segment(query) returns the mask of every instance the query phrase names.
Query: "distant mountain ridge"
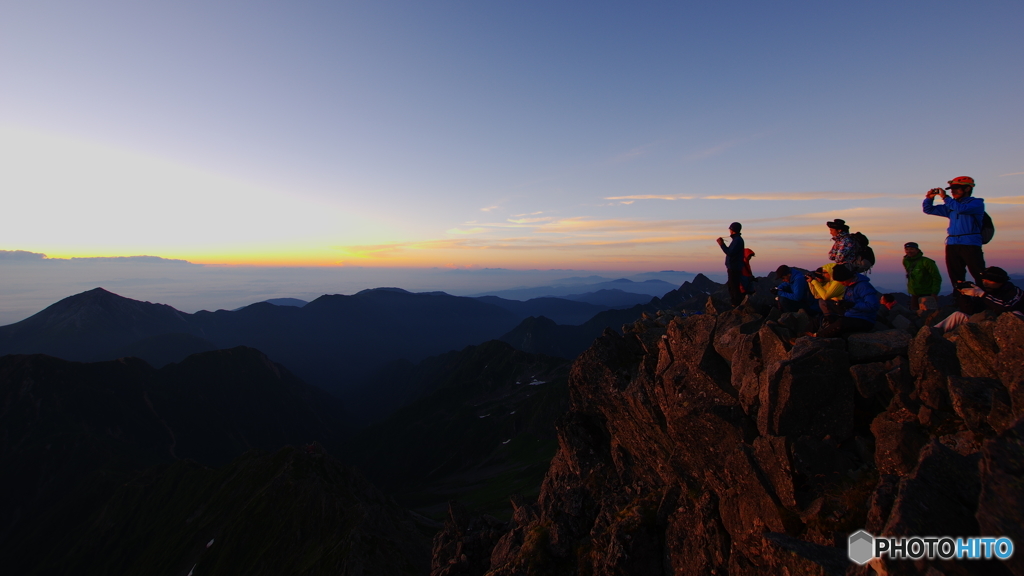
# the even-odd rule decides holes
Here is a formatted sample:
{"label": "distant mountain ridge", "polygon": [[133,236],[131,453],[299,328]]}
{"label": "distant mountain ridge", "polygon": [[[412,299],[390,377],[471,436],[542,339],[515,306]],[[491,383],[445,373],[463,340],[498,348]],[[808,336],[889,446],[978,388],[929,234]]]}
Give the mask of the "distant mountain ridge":
{"label": "distant mountain ridge", "polygon": [[563,325],[543,316],[527,318],[514,329],[503,335],[499,339],[521,350],[570,359],[574,358],[589,347],[608,327],[618,331],[623,324],[631,323],[647,314],[654,315],[660,310],[671,308],[703,311],[708,298],[713,295],[720,299],[726,298],[724,285],[715,282],[699,273],[692,282],[684,282],[682,286],[667,293],[661,298],[655,297],[645,304],[638,304],[630,308],[609,310],[599,313],[583,324],[577,325]]}
{"label": "distant mountain ridge", "polygon": [[301,307],[257,303],[235,311],[184,313],[166,305],[131,300],[99,288],[66,298],[20,322],[0,328],[0,355],[43,353],[74,361],[94,361],[115,359],[127,353],[138,354],[157,365],[214,348],[249,346],[259,349],[291,369],[305,381],[335,392],[361,380],[378,366],[390,360],[406,358],[412,361],[493,339],[515,326],[520,317],[505,309],[470,298],[437,294],[416,294],[393,289],[363,291],[353,296],[325,295]]}
{"label": "distant mountain ridge", "polygon": [[648,295],[652,297],[661,296],[677,287],[677,285],[654,278],[638,282],[624,278],[594,282],[588,282],[591,278],[570,278],[562,283],[546,286],[495,291],[477,296],[494,296],[514,300],[525,300],[544,297],[567,297],[571,295],[581,295],[602,290],[618,290],[631,293]]}
{"label": "distant mountain ridge", "polygon": [[[568,325],[612,321],[612,327],[637,311],[608,315],[606,306],[555,298],[534,299],[523,302],[492,297],[474,298],[454,296],[442,292],[413,293],[397,288],[368,289],[353,295],[324,295],[300,307],[267,302],[256,303],[234,311],[184,313],[166,305],[132,300],[98,288],[63,299],[19,323],[0,327],[0,355],[43,353],[74,361],[101,361],[127,356],[137,356],[158,367],[196,353],[238,346],[257,348],[283,364],[307,382],[337,393],[359,384],[382,365],[400,359],[416,362],[428,357],[501,337],[516,327],[525,317],[546,316]],[[610,284],[659,286],[665,283],[656,280],[638,283],[623,279]]]}

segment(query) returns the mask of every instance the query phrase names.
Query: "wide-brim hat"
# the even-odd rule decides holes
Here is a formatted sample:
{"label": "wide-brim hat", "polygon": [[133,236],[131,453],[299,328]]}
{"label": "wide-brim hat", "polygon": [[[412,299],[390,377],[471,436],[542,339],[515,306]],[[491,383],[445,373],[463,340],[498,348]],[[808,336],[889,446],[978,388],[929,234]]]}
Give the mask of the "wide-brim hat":
{"label": "wide-brim hat", "polygon": [[845,220],[841,219],[835,219],[837,220],[825,222],[828,228],[840,230],[846,230],[850,228],[846,225]]}

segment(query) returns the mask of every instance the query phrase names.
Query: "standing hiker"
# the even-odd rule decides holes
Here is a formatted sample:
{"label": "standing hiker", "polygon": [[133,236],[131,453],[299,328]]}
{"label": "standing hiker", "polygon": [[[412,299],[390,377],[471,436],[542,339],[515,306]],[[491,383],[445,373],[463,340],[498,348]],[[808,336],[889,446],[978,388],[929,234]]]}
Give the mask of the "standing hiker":
{"label": "standing hiker", "polygon": [[734,221],[729,227],[731,241],[727,247],[722,237],[717,238],[717,243],[726,255],[725,263],[728,276],[727,284],[732,305],[737,306],[742,302],[743,296],[740,288],[743,281],[742,277],[744,265],[744,241],[741,235],[742,224]]}
{"label": "standing hiker", "polygon": [[[982,283],[981,275],[985,268],[985,262],[982,247],[982,229],[985,213],[984,199],[972,197],[975,180],[967,176],[961,176],[949,181],[947,189],[935,188],[928,191],[923,202],[923,213],[949,218],[945,251],[947,273],[961,309],[969,305],[969,301],[960,296],[956,289],[966,278],[966,270],[969,270],[977,286]],[[944,204],[936,206],[933,199],[937,196],[943,197]]]}
{"label": "standing hiker", "polygon": [[917,243],[908,241],[905,245],[905,256],[903,260],[907,281],[907,289],[912,298],[910,307],[912,311],[937,309],[937,298],[941,285],[941,277],[936,264],[933,260],[924,256]]}
{"label": "standing hiker", "polygon": [[935,265],[935,260],[926,257],[916,242],[907,242],[903,247],[903,268],[906,272],[906,290],[910,297],[910,310],[917,312],[921,310],[938,310],[938,303],[939,289],[942,285],[942,278],[939,274],[939,266]]}
{"label": "standing hiker", "polygon": [[829,253],[829,260],[837,264],[845,264],[852,263],[856,256],[856,251],[857,247],[853,239],[849,233],[850,227],[841,219],[837,219],[826,223],[832,237],[833,245]]}
{"label": "standing hiker", "polygon": [[751,258],[757,255],[749,248],[744,248],[744,257],[743,255],[744,266],[742,270],[742,275],[741,292],[746,295],[752,294],[756,291],[753,286],[754,276],[750,263]]}

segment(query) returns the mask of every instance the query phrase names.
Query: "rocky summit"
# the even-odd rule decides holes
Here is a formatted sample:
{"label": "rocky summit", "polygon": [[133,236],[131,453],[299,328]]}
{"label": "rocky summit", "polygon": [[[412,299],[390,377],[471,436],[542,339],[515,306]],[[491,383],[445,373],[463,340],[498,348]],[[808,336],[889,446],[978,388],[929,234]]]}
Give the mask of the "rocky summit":
{"label": "rocky summit", "polygon": [[800,318],[752,306],[721,312],[710,300],[704,314],[673,317],[667,324],[648,317],[625,327],[623,335],[609,330],[573,363],[570,378],[570,409],[558,422],[558,448],[536,502],[513,496],[514,516],[509,522],[472,515],[454,502],[444,529],[434,538],[432,576],[578,574],[582,575],[797,574],[1024,574],[1024,553],[1005,561],[875,560],[861,567],[847,559],[847,537],[862,528],[875,535],[1006,535],[1020,546],[1024,537],[1024,322],[1012,315],[982,316],[946,335],[926,326],[914,335],[898,330],[881,330],[844,339],[817,339],[800,335]]}

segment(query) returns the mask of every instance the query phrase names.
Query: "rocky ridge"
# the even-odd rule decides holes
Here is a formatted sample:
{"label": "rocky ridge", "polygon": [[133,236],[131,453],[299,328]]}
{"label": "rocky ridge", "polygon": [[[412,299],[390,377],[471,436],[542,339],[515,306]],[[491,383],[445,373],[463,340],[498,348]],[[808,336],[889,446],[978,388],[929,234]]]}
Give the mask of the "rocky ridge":
{"label": "rocky ridge", "polygon": [[840,339],[799,338],[806,319],[768,309],[760,302],[727,311],[708,297],[705,314],[649,316],[625,327],[622,335],[609,329],[575,361],[570,376],[570,410],[558,421],[558,448],[535,504],[514,496],[514,518],[506,524],[489,517],[474,517],[454,502],[444,529],[435,537],[431,575],[655,574],[1024,574],[1024,553],[1007,562],[875,561],[863,567],[850,563],[845,549],[848,535],[863,528],[876,535],[1003,535],[1024,543],[1024,322],[1011,315],[973,317],[971,322],[944,336],[927,326],[914,334],[904,330],[881,330]]}

